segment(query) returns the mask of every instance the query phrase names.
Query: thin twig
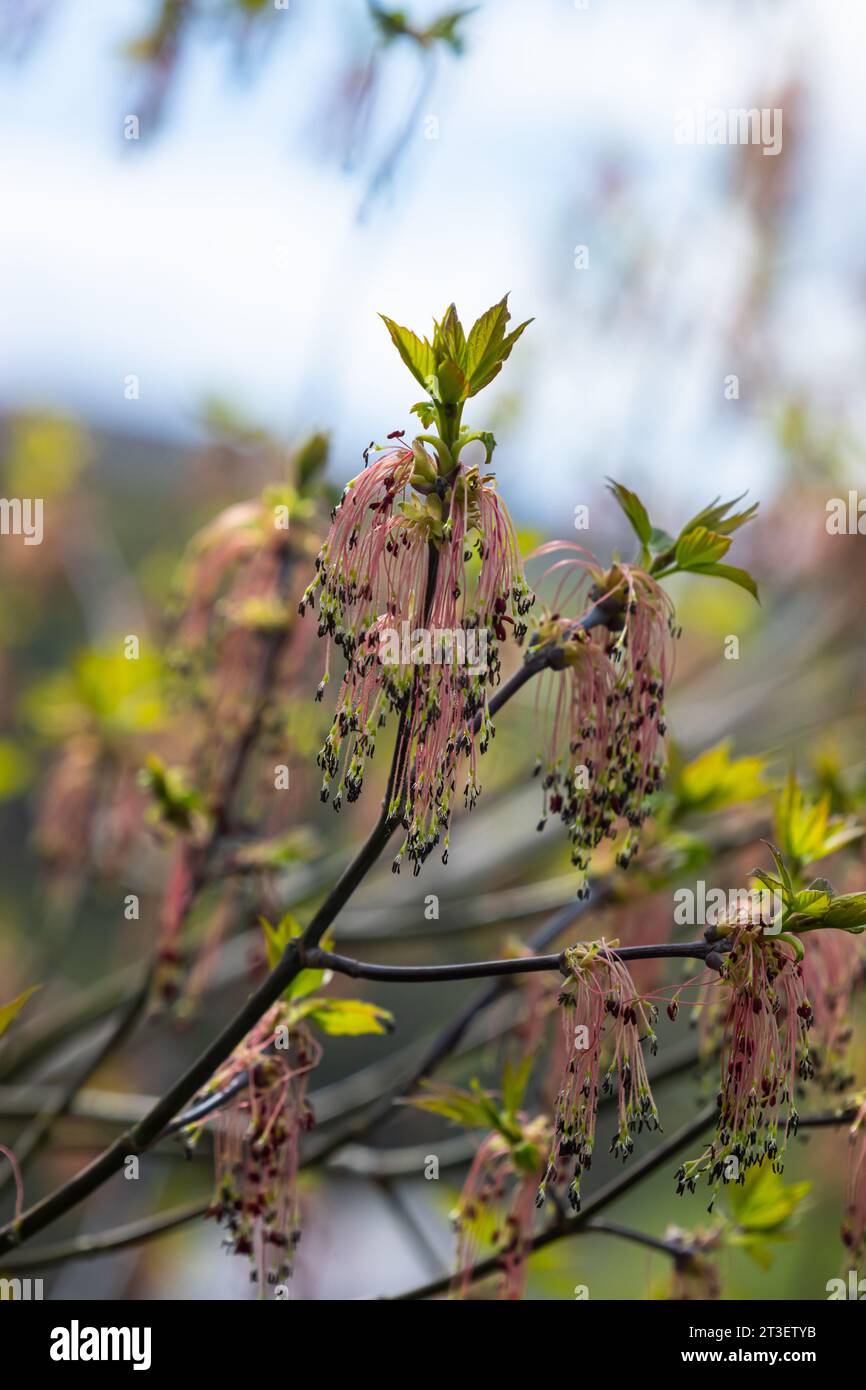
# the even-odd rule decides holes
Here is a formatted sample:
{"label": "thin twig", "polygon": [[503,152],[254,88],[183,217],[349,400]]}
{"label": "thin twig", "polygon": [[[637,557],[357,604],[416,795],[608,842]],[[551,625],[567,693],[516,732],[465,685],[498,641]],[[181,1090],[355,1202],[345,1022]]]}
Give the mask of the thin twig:
{"label": "thin twig", "polygon": [[4,1260],[4,1271],[20,1273],[30,1270],[40,1270],[72,1260],[93,1258],[135,1246],[159,1237],[204,1216],[209,1206],[209,1201],[196,1201],[138,1220],[91,1235],[85,1235],[26,1251],[18,1252]]}
{"label": "thin twig", "polygon": [[586,1233],[599,1233],[611,1235],[636,1243],[655,1251],[666,1254],[675,1259],[681,1259],[689,1256],[692,1252],[688,1242],[678,1239],[668,1239],[657,1237],[629,1227],[602,1219],[587,1220],[584,1228]]}

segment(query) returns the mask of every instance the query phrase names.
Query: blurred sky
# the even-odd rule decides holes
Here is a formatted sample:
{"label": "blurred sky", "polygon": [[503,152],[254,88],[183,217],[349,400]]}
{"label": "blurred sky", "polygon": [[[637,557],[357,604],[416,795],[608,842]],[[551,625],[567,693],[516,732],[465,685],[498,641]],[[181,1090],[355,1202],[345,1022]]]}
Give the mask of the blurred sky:
{"label": "blurred sky", "polygon": [[[357,217],[370,176],[418,94],[418,59],[404,44],[386,55],[369,149],[350,172],[324,143],[323,131],[346,65],[366,61],[373,39],[362,0],[296,0],[270,19],[274,43],[240,75],[225,36],[202,34],[186,53],[159,132],[138,142],[122,140],[123,117],[142,109],[142,76],[120,51],[154,12],[146,0],[55,0],[27,54],[0,68],[0,175],[4,196],[0,274],[0,407],[44,406],[69,410],[95,423],[170,438],[192,438],[203,396],[219,392],[254,418],[290,435],[319,424],[335,431],[338,474],[352,473],[365,443],[413,422],[406,409],[420,393],[400,365],[375,314],[380,309],[423,332],[453,297],[468,320],[510,289],[515,316],[537,318],[499,382],[466,412],[482,428],[512,390],[522,395],[519,413],[503,415],[497,466],[517,507],[546,523],[567,513],[608,473],[701,502],[708,491],[767,491],[780,467],[771,422],[779,399],[806,392],[830,418],[862,430],[864,239],[863,5],[846,0],[666,0],[589,0],[483,0],[465,28],[468,50],[460,61],[443,54],[394,179]],[[742,306],[753,296],[760,231],[738,184],[743,150],[676,145],[674,117],[681,107],[774,105],[786,83],[799,83],[796,163],[787,171],[783,229],[769,238],[769,295],[754,323]],[[752,151],[751,175],[778,179],[773,160]],[[724,401],[724,377],[741,373],[741,400]],[[124,377],[140,376],[141,400],[124,400]],[[589,269],[573,268],[577,243],[590,247]],[[418,1],[409,10],[422,19],[445,6]],[[439,139],[424,138],[429,115],[439,119]]]}

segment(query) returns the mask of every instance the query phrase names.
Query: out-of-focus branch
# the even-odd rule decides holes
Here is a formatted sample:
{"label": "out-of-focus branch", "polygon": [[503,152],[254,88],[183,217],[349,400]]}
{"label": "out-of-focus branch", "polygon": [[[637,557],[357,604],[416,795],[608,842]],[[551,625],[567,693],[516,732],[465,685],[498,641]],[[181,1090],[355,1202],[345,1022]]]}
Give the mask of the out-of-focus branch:
{"label": "out-of-focus branch", "polygon": [[[112,1054],[120,1047],[136,1026],[148,1003],[152,974],[152,969],[146,976],[138,991],[129,1002],[98,1050],[59,1092],[33,1119],[14,1144],[13,1152],[21,1168],[48,1137],[56,1120],[65,1114],[89,1079]],[[0,1171],[0,1192],[9,1180],[9,1170]]]}
{"label": "out-of-focus branch", "polygon": [[[557,1220],[533,1238],[530,1249],[534,1252],[560,1240],[583,1232],[592,1218],[665,1163],[681,1149],[704,1131],[713,1121],[717,1113],[715,1105],[702,1109],[695,1118],[678,1130],[663,1143],[640,1160],[626,1167],[622,1173],[603,1187],[585,1203],[580,1212]],[[434,1297],[449,1292],[451,1277],[435,1280],[396,1296],[396,1301],[416,1301]],[[499,1256],[493,1256],[479,1262],[461,1276],[461,1280],[467,1277],[471,1283],[500,1270]]]}

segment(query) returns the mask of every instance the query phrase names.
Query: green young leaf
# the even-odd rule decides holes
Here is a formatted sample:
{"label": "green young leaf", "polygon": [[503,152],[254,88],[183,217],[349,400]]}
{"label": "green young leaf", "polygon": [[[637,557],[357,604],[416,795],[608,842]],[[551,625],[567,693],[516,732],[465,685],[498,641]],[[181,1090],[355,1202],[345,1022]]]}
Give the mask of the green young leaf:
{"label": "green young leaf", "polygon": [[368,1034],[384,1034],[393,1031],[394,1025],[393,1015],[387,1010],[367,1001],[348,999],[319,998],[308,1002],[315,1006],[306,1011],[306,1016],[327,1034],[335,1036],[358,1036]]}
{"label": "green young leaf", "polygon": [[372,0],[367,0],[371,18],[379,32],[380,37],[386,45],[398,37],[413,36],[406,12],[401,9],[388,9]]}
{"label": "green young leaf", "polygon": [[690,572],[712,576],[724,579],[744,589],[760,602],[758,587],[756,582],[750,574],[741,568],[719,563],[714,563],[699,566],[691,565]]}
{"label": "green young leaf", "polygon": [[732,759],[731,745],[728,739],[709,749],[681,768],[676,775],[675,786],[679,811],[713,811],[752,800],[766,793],[767,789],[764,779],[766,764],[763,758],[755,756]]}
{"label": "green young leaf", "polygon": [[678,567],[682,570],[690,571],[696,568],[716,564],[727,551],[731,544],[730,538],[708,530],[705,526],[698,526],[680,536],[677,542],[675,556]]}
{"label": "green young leaf", "polygon": [[157,658],[142,651],[138,660],[129,660],[121,653],[88,648],[76,656],[72,669],[53,673],[31,686],[24,699],[24,709],[32,724],[47,737],[63,739],[85,727],[116,735],[133,735],[163,727],[165,713],[161,693],[163,670]]}
{"label": "green young leaf", "polygon": [[483,445],[486,453],[485,464],[489,465],[491,461],[493,454],[497,446],[497,442],[495,437],[491,431],[480,431],[478,436],[480,441]]}
{"label": "green young leaf", "polygon": [[450,47],[453,53],[460,55],[464,48],[464,38],[457,28],[466,18],[476,11],[477,6],[465,9],[458,10],[444,14],[431,23],[426,29],[423,36],[425,42],[429,43],[438,41]]}
{"label": "green young leaf", "polygon": [[456,404],[466,399],[469,393],[470,383],[463,371],[456,361],[446,360],[440,363],[437,374],[438,392],[439,399],[445,404]]}
{"label": "green young leaf", "polygon": [[783,791],[774,804],[774,831],[779,844],[785,854],[796,863],[809,863],[821,857],[821,852],[830,816],[830,797],[825,796],[814,802],[808,802],[792,771],[787,778]]}
{"label": "green young leaf", "polygon": [[824,858],[863,836],[863,828],[852,821],[831,816],[831,797],[828,793],[816,800],[808,800],[792,771],[774,806],[775,836],[784,854],[798,869]]}
{"label": "green young leaf", "polygon": [[825,927],[842,930],[859,935],[866,929],[866,892],[839,894],[832,899],[821,924]]}
{"label": "green young leaf", "polygon": [[755,503],[744,511],[728,516],[730,509],[745,496],[745,493],[730,501],[721,503],[718,497],[682,527],[681,537],[695,528],[702,527],[722,535],[729,535],[748,522],[757,512],[759,504]]}
{"label": "green young leaf", "polygon": [[643,546],[648,547],[654,531],[645,507],[637,495],[621,484],[612,479],[608,479],[607,486],[625,514]]}
{"label": "green young leaf", "polygon": [[32,995],[40,989],[41,985],[36,985],[25,990],[10,1002],[0,1007],[0,1038],[5,1033],[17,1015]]}
{"label": "green young leaf", "polygon": [[499,373],[504,363],[509,357],[514,345],[522,335],[533,319],[525,321],[504,339],[499,350],[499,354],[493,365],[486,370],[480,368],[473,376],[472,383],[471,396],[476,394],[490,383]]}
{"label": "green young leaf", "polygon": [[864,826],[850,822],[837,822],[833,819],[829,826],[824,840],[823,855],[827,856],[852,843],[862,838],[864,834]]}
{"label": "green young leaf", "polygon": [[474,396],[494,379],[509,356],[514,344],[532,320],[527,320],[506,337],[505,330],[510,318],[506,295],[498,304],[493,306],[478,319],[471,330],[467,341],[464,368],[470,382],[469,396]]}
{"label": "green young leaf", "polygon": [[[301,936],[302,928],[292,913],[287,912],[274,927],[263,915],[259,919],[264,936],[267,962],[269,971],[274,971],[290,942]],[[307,969],[299,972],[283,993],[282,998],[286,1000],[296,1000],[307,997],[328,983],[331,978],[331,971],[317,969]]]}
{"label": "green young leaf", "polygon": [[770,841],[764,840],[772,855],[782,886],[783,893],[787,902],[791,899],[795,891],[792,879],[784,858],[778,847]]}
{"label": "green young leaf", "polygon": [[812,889],[804,889],[794,894],[789,905],[790,912],[810,917],[817,917],[822,918],[825,914],[830,902],[830,897],[823,891]]}
{"label": "green young leaf", "polygon": [[383,314],[379,314],[388,329],[392,340],[404,363],[418,382],[427,389],[428,380],[436,371],[436,356],[433,348],[426,338],[422,340],[409,329],[401,326]]}
{"label": "green young leaf", "polygon": [[767,1234],[779,1232],[798,1212],[811,1188],[810,1182],[785,1183],[768,1162],[748,1170],[742,1183],[730,1184],[726,1190],[727,1199],[738,1227],[742,1232]]}
{"label": "green young leaf", "polygon": [[502,1098],[505,1109],[513,1115],[520,1109],[532,1069],[534,1059],[531,1053],[524,1056],[520,1062],[516,1065],[508,1058],[503,1071],[502,1084]]}
{"label": "green young leaf", "polygon": [[431,401],[421,401],[411,407],[411,413],[416,414],[420,420],[425,430],[429,430],[436,421],[436,411],[435,407]]}
{"label": "green young leaf", "polygon": [[426,1112],[439,1115],[464,1128],[473,1129],[488,1127],[488,1111],[477,1095],[454,1086],[425,1082],[425,1094],[404,1099],[401,1103]]}
{"label": "green young leaf", "polygon": [[445,359],[450,359],[459,367],[465,366],[467,344],[463,328],[455,306],[452,302],[444,316],[441,324],[434,321],[434,329],[433,346],[437,359],[440,363]]}
{"label": "green young leaf", "polygon": [[[423,29],[413,26],[406,11],[401,8],[387,8],[373,0],[368,0],[370,14],[381,41],[386,46],[401,38],[409,39],[425,50],[436,44],[443,44],[458,56],[463,52],[464,39],[459,27],[463,21],[474,12],[474,7],[444,12]],[[262,4],[265,0],[245,0],[246,4]]]}
{"label": "green young leaf", "polygon": [[269,972],[273,970],[279,962],[289,941],[299,933],[291,929],[296,921],[288,912],[275,927],[265,917],[260,916],[259,921],[264,936],[267,965]]}
{"label": "green young leaf", "polygon": [[509,317],[506,294],[499,303],[494,305],[478,318],[470,331],[466,345],[465,369],[472,378],[478,368],[488,355],[492,353],[496,344],[501,343]]}
{"label": "green young leaf", "polygon": [[190,830],[205,817],[204,805],[200,793],[188,785],[182,769],[166,767],[157,754],[148,755],[138,778],[140,784],[147,789],[153,798],[156,815],[167,824],[182,830]]}
{"label": "green young leaf", "polygon": [[825,877],[816,877],[809,882],[806,886],[807,890],[812,891],[817,891],[823,894],[831,901],[836,895],[835,889]]}
{"label": "green young leaf", "polygon": [[765,871],[757,868],[750,871],[750,877],[754,878],[773,894],[777,893],[782,895],[784,887],[783,883],[777,878]]}

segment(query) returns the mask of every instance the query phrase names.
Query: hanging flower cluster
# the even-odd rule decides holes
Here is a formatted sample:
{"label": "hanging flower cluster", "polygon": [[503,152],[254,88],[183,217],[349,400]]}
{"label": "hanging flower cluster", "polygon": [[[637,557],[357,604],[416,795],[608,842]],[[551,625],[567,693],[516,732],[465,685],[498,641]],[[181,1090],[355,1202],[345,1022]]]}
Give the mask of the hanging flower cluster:
{"label": "hanging flower cluster", "polygon": [[477,1148],[460,1197],[451,1217],[458,1238],[456,1272],[452,1284],[452,1297],[466,1297],[473,1282],[474,1268],[481,1250],[492,1252],[499,1276],[498,1297],[518,1300],[524,1292],[527,1259],[532,1248],[538,1188],[552,1134],[549,1118],[540,1114],[530,1119],[522,1106],[533,1063],[534,1052],[523,1052],[518,1061],[508,1058],[503,1071],[501,1095],[485,1090],[473,1079],[469,1090],[450,1085],[425,1083],[425,1092],[405,1102],[417,1109],[444,1117],[468,1130],[489,1130]]}
{"label": "hanging flower cluster", "polygon": [[298,621],[295,606],[300,589],[299,570],[316,550],[310,515],[314,502],[291,487],[274,487],[256,499],[226,508],[194,538],[180,567],[174,594],[175,621],[170,663],[184,678],[185,698],[192,690],[192,705],[199,724],[188,761],[195,765],[195,781],[207,808],[218,817],[224,810],[226,801],[238,790],[238,750],[254,722],[260,738],[274,734],[276,701],[266,699],[273,692],[291,689],[304,669],[311,640],[309,629]]}
{"label": "hanging flower cluster", "polygon": [[[195,1143],[209,1117],[215,1120],[216,1189],[208,1214],[227,1227],[225,1244],[231,1252],[250,1257],[253,1278],[264,1292],[265,1284],[284,1283],[292,1273],[294,1253],[300,1239],[300,1208],[297,1191],[300,1137],[314,1125],[314,1115],[306,1094],[310,1076],[323,1054],[312,1027],[327,1035],[356,1037],[365,1034],[384,1034],[393,1028],[390,1012],[368,1001],[319,995],[317,991],[331,980],[329,970],[300,969],[277,1003],[266,1012],[195,1100],[184,1132],[189,1144]],[[261,917],[267,967],[273,972],[292,942],[301,937],[302,927],[290,912],[274,924]]]}
{"label": "hanging flower cluster", "polygon": [[264,1289],[265,1284],[283,1283],[291,1276],[294,1254],[300,1239],[300,1210],[297,1189],[300,1135],[313,1126],[313,1114],[306,1097],[308,1078],[320,1059],[322,1049],[304,1023],[290,1022],[289,1006],[279,1003],[266,1013],[216,1076],[200,1100],[225,1090],[240,1076],[246,1079],[235,1097],[217,1112],[215,1144],[217,1181],[209,1215],[226,1227],[225,1246],[234,1253],[250,1258],[251,1276]]}
{"label": "hanging flower cluster", "polygon": [[[340,648],[348,665],[337,698],[336,715],[318,760],[323,772],[322,799],[331,798],[336,809],[359,796],[380,728],[392,712],[401,716],[402,774],[393,789],[391,814],[401,813],[407,836],[395,863],[407,855],[417,870],[441,839],[445,859],[460,757],[467,756],[464,806],[472,808],[480,791],[477,756],[485,751],[494,730],[487,706],[489,690],[499,682],[499,648],[510,626],[518,644],[527,633],[524,618],[533,600],[524,579],[514,527],[490,475],[459,462],[446,482],[437,476],[432,458],[418,445],[387,450],[347,486],[318,560],[316,577],[304,594],[300,611],[319,600],[319,633]],[[330,675],[327,663],[319,698]]]}
{"label": "hanging flower cluster", "polygon": [[[192,722],[178,725],[166,752],[182,751],[185,767],[169,767],[151,753],[140,778],[152,798],[149,815],[163,839],[173,838],[173,855],[162,901],[155,995],[160,1001],[188,1011],[218,957],[226,921],[225,912],[214,912],[191,973],[185,928],[211,870],[209,860],[220,838],[254,814],[250,794],[257,780],[249,771],[279,734],[282,702],[302,672],[311,635],[295,612],[299,562],[316,552],[310,518],[314,510],[315,475],[325,464],[325,440],[315,435],[293,460],[298,486],[268,488],[259,498],[225,508],[193,538],[178,569],[173,598],[173,637],[169,664],[184,680],[178,688],[178,715]],[[269,799],[267,829],[274,842],[288,842],[294,802],[280,797]],[[303,845],[303,832],[297,832],[295,843]]]}
{"label": "hanging flower cluster", "polygon": [[[672,666],[673,639],[679,634],[672,605],[659,583],[678,571],[711,576],[739,585],[758,598],[757,586],[750,573],[721,561],[732,543],[732,534],[754,516],[756,505],[734,513],[735,499],[722,503],[718,498],[688,521],[676,537],[652,523],[640,497],[612,479],[608,487],[627,518],[640,546],[634,564],[616,560],[608,570],[592,554],[574,543],[553,542],[538,549],[537,557],[554,557],[539,585],[556,576],[555,591],[533,640],[534,650],[547,652],[549,668],[569,674],[547,684],[544,750],[537,764],[544,791],[541,830],[549,811],[561,817],[570,834],[574,862],[585,877],[592,853],[605,837],[616,838],[623,826],[627,828],[618,856],[620,866],[627,867],[638,848],[640,832],[664,773],[664,701]],[[585,881],[578,891],[587,896]]]}
{"label": "hanging flower cluster", "polygon": [[627,969],[614,952],[615,943],[602,942],[575,945],[564,953],[569,975],[559,998],[562,1023],[563,1051],[562,1084],[556,1101],[553,1145],[538,1199],[543,1200],[545,1188],[561,1179],[560,1160],[569,1160],[574,1168],[568,1190],[569,1200],[576,1211],[580,1209],[580,1186],[583,1173],[590,1168],[593,1154],[600,1092],[616,1095],[618,1123],[609,1151],[625,1160],[632,1153],[634,1133],[659,1127],[657,1110],[651,1091],[642,1050],[642,1040],[648,1040],[651,1050],[655,1051],[655,1009],[638,995]]}
{"label": "hanging flower cluster", "polygon": [[812,933],[803,962],[805,987],[813,1007],[814,1021],[809,1045],[816,1077],[827,1090],[842,1091],[850,1085],[851,1077],[847,1063],[847,1052],[852,1033],[850,1018],[850,1005],[862,959],[862,950],[856,938],[845,932],[829,930]]}
{"label": "hanging flower cluster", "polygon": [[37,683],[27,696],[27,713],[39,733],[57,748],[35,808],[34,844],[45,865],[49,889],[58,909],[65,912],[89,874],[121,876],[130,855],[139,849],[146,801],[138,784],[138,770],[165,712],[162,701],[160,662],[143,651],[137,661],[127,660],[123,652],[88,647],[77,655],[66,672]]}
{"label": "hanging flower cluster", "polygon": [[808,1079],[812,1074],[808,1034],[813,1018],[797,947],[788,937],[766,935],[762,923],[750,921],[741,907],[727,937],[730,946],[721,963],[723,999],[722,1008],[721,1084],[716,1138],[698,1160],[684,1164],[677,1173],[678,1191],[694,1191],[699,1177],[705,1172],[716,1189],[721,1182],[739,1181],[751,1167],[769,1161],[776,1172],[781,1172],[787,1140],[799,1125],[795,1096],[797,1079]]}
{"label": "hanging flower cluster", "polygon": [[[558,572],[558,588],[535,640],[540,645],[555,643],[560,670],[547,687],[544,724],[546,748],[537,765],[543,788],[542,829],[549,811],[560,816],[571,839],[573,862],[585,876],[592,854],[605,837],[615,838],[624,822],[628,829],[617,860],[625,868],[638,849],[639,832],[664,773],[662,745],[666,730],[663,704],[672,664],[672,644],[676,631],[672,604],[657,582],[638,568],[619,563],[606,573],[574,543],[552,542],[535,553],[539,556],[557,556],[544,573],[543,580]],[[581,613],[583,617],[563,617],[562,612]]]}
{"label": "hanging flower cluster", "polygon": [[540,1117],[524,1126],[522,1141],[517,1145],[498,1132],[490,1133],[478,1147],[459,1201],[452,1218],[458,1234],[457,1265],[453,1293],[462,1298],[471,1288],[473,1268],[483,1244],[491,1246],[501,1272],[500,1298],[514,1300],[522,1298],[526,1279],[526,1263],[532,1247],[538,1185],[543,1165],[544,1148],[549,1141],[550,1125],[544,1118]]}

